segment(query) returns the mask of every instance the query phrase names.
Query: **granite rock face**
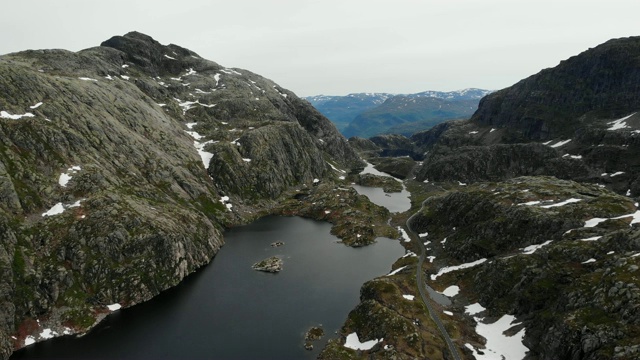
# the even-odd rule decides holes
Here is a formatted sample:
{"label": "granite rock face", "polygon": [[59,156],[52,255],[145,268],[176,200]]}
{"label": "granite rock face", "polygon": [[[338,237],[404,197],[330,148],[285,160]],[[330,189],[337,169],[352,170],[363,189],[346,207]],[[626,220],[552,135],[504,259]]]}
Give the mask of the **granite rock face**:
{"label": "granite rock face", "polygon": [[63,50],[33,50],[0,56],[0,285],[0,357],[7,358],[14,349],[24,346],[24,339],[45,327],[70,332],[84,332],[113,302],[128,306],[150,299],[211,260],[223,243],[222,232],[224,226],[245,221],[244,213],[235,209],[272,202],[288,188],[335,177],[330,165],[344,169],[365,166],[333,125],[310,105],[273,82],[248,71],[223,67],[175,44],[166,46],[141,33],[131,33],[107,40],[100,46],[75,53]]}

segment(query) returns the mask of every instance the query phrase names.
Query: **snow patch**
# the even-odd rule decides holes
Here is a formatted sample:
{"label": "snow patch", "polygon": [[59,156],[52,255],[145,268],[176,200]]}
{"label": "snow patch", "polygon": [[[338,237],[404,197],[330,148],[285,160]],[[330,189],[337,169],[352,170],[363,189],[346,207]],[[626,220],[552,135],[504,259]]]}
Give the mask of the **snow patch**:
{"label": "snow patch", "polygon": [[563,158],[570,157],[572,159],[582,159],[582,156],[580,155],[573,155],[569,154],[565,154],[562,156]]}
{"label": "snow patch", "polygon": [[226,68],[221,70],[220,71],[226,74],[235,75],[242,75],[242,74],[232,69]]}
{"label": "snow patch", "polygon": [[[346,171],[344,170],[339,169],[332,164],[328,162],[327,162],[333,170],[343,174],[346,174]],[[321,138],[320,140],[322,142],[323,142]]]}
{"label": "snow patch", "polygon": [[81,206],[80,202],[83,200],[79,200],[74,203],[65,205],[60,202],[56,204],[46,212],[42,214],[43,217],[48,216],[52,216],[56,215],[61,214],[67,209]]}
{"label": "snow patch", "polygon": [[50,339],[56,336],[58,336],[58,333],[47,328],[48,329],[43,329],[43,330],[39,335],[41,339]]}
{"label": "snow patch", "polygon": [[636,223],[640,223],[640,210],[637,211],[633,213],[611,218],[594,218],[586,221],[584,227],[594,227],[596,226],[600,223],[610,219],[614,220],[628,218],[628,217],[632,217],[632,219],[630,223],[630,227],[631,226]]}
{"label": "snow patch", "polygon": [[401,227],[396,228],[400,231],[401,235],[401,236],[404,240],[404,242],[410,242],[411,240],[411,239],[407,233],[402,227]]}
{"label": "snow patch", "polygon": [[607,129],[607,130],[612,131],[618,130],[626,128],[629,128],[625,121],[637,113],[632,113],[632,114],[619,119],[607,123],[607,124],[612,126]]}
{"label": "snow patch", "polygon": [[539,207],[542,208],[547,208],[558,207],[566,205],[571,203],[575,203],[580,201],[583,199],[571,198],[569,199],[559,203],[549,205],[541,206]]}
{"label": "snow patch", "polygon": [[65,209],[62,203],[60,201],[46,212],[42,214],[43,218],[45,216],[52,216],[57,215],[63,213]]}
{"label": "snow patch", "polygon": [[402,295],[403,297],[404,298],[410,301],[413,301],[415,297],[414,295]]}
{"label": "snow patch", "polygon": [[580,241],[588,242],[589,241],[596,241],[603,237],[601,236],[596,236],[592,237],[583,239],[580,239]]}
{"label": "snow patch", "polygon": [[17,120],[23,117],[34,117],[35,115],[29,112],[28,112],[24,114],[11,114],[6,111],[0,111],[0,118],[4,118],[8,119]]}
{"label": "snow patch", "polygon": [[68,168],[66,173],[61,173],[60,178],[59,176],[58,182],[61,187],[66,187],[68,183],[71,179],[73,177],[69,174],[74,174],[81,170],[81,166],[73,166],[69,168]]}
{"label": "snow patch", "polygon": [[448,287],[441,293],[444,295],[449,297],[453,297],[457,295],[459,293],[460,289],[458,286],[454,285]]}
{"label": "snow patch", "polygon": [[36,109],[42,105],[43,105],[43,102],[38,102],[38,103],[32,106],[29,107],[32,109]]}
{"label": "snow patch", "polygon": [[478,303],[473,303],[475,304],[472,304],[465,306],[465,313],[469,314],[470,315],[474,315],[482,312],[486,310],[483,306]]}
{"label": "snow patch", "polygon": [[[205,169],[208,169],[210,161],[213,157],[213,153],[208,152],[204,150],[205,146],[212,143],[216,143],[212,140],[203,142],[197,141],[203,138],[200,134],[194,131],[184,131],[189,135],[194,138],[194,145],[203,162]],[[186,123],[187,128],[191,130],[197,123]]]}
{"label": "snow patch", "polygon": [[34,337],[30,335],[25,338],[24,343],[25,346],[28,346],[35,343],[36,341]]}
{"label": "snow patch", "polygon": [[597,226],[598,224],[607,220],[609,220],[606,218],[592,218],[594,219],[587,220],[584,225],[584,227],[588,228]]}
{"label": "snow patch", "polygon": [[596,262],[596,259],[592,258],[590,258],[590,259],[583,262],[580,264],[586,264]]}
{"label": "snow patch", "polygon": [[[567,139],[569,140],[560,141],[552,145],[548,145],[553,148],[557,148],[562,146],[570,142],[573,139]],[[546,143],[545,144],[546,146]]]}
{"label": "snow patch", "polygon": [[193,101],[183,101],[177,98],[173,98],[178,102],[178,104],[183,110],[183,115],[185,115],[188,110],[194,107],[192,106],[194,105],[198,105],[203,106],[209,108],[215,107],[217,104],[204,104],[199,102],[199,100]]}
{"label": "snow patch", "polygon": [[517,324],[513,324],[515,317],[511,315],[504,315],[494,323],[490,324],[482,323],[480,318],[476,318],[477,323],[476,332],[486,339],[485,349],[478,351],[469,344],[464,345],[473,351],[473,354],[477,360],[510,359],[523,359],[529,349],[522,343],[525,333],[525,329],[523,328],[513,336],[508,336],[503,333]]}
{"label": "snow patch", "polygon": [[541,203],[541,201],[530,201],[528,202],[516,204],[519,206],[523,205],[526,206],[531,206],[536,205]]}
{"label": "snow patch", "polygon": [[487,261],[486,257],[472,262],[463,264],[455,266],[451,266],[445,267],[440,269],[437,274],[433,274],[430,276],[432,280],[436,281],[435,280],[440,276],[446,273],[458,270],[474,267],[483,263]]}
{"label": "snow patch", "polygon": [[118,303],[113,303],[115,304],[107,305],[107,308],[111,311],[115,311],[121,309],[122,306]]}
{"label": "snow patch", "polygon": [[86,77],[79,77],[78,79],[85,81],[91,81],[96,82],[99,80],[95,79]]}
{"label": "snow patch", "polygon": [[384,338],[371,340],[363,342],[360,341],[358,336],[356,332],[354,332],[346,336],[346,342],[343,346],[354,350],[369,350],[379,343],[383,341]]}
{"label": "snow patch", "polygon": [[395,270],[394,270],[388,274],[386,275],[388,276],[392,276],[398,273],[408,267],[406,266],[404,266],[399,268]]}
{"label": "snow patch", "polygon": [[541,244],[531,245],[524,248],[522,254],[528,255],[532,254],[539,249],[550,244],[552,241],[553,240],[549,240]]}
{"label": "snow patch", "polygon": [[176,60],[176,59],[168,55],[164,54],[164,57],[172,60]]}

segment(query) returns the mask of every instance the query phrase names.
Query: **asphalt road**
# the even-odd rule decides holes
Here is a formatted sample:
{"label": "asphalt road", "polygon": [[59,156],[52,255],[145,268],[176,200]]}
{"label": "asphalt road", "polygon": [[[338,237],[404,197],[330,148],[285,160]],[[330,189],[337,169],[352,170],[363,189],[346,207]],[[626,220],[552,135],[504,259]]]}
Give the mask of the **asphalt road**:
{"label": "asphalt road", "polygon": [[412,240],[417,241],[421,250],[416,271],[416,276],[417,286],[421,297],[428,310],[430,316],[436,324],[442,336],[446,342],[453,359],[457,360],[461,360],[459,352],[446,330],[431,302],[432,301],[426,290],[423,280],[423,272],[422,267],[424,262],[426,251],[424,244],[418,235],[410,226],[410,222],[422,209],[428,198],[422,204],[421,209],[410,217],[406,222],[406,226],[408,233]]}

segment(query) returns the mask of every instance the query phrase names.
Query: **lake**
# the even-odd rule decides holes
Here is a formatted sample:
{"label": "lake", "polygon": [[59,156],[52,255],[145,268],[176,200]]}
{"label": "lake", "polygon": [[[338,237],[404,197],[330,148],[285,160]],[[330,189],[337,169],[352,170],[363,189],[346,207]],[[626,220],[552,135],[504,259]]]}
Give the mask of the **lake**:
{"label": "lake", "polygon": [[[330,233],[331,224],[295,217],[281,217],[269,216],[246,226],[238,227],[225,232],[225,244],[210,264],[187,278],[180,284],[145,303],[115,312],[86,335],[80,338],[64,337],[34,344],[14,354],[11,359],[48,358],[191,359],[314,359],[328,339],[334,337],[349,312],[359,303],[359,289],[364,282],[389,272],[394,261],[405,253],[397,240],[379,238],[376,244],[361,248],[350,248],[338,243],[338,239]],[[276,274],[263,273],[250,269],[253,263],[274,255],[284,260],[283,271]],[[303,335],[310,327],[322,324],[326,334],[322,341],[315,342],[313,352],[303,349]],[[283,240],[284,246],[274,248],[269,244]]]}

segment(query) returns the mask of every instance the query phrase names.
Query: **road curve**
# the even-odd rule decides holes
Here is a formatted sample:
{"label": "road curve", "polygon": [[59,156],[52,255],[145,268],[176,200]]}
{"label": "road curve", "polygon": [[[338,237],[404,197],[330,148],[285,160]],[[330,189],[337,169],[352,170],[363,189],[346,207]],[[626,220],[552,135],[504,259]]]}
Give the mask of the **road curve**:
{"label": "road curve", "polygon": [[415,241],[417,241],[421,251],[418,262],[416,272],[416,280],[418,289],[423,302],[427,308],[430,316],[436,324],[442,336],[446,342],[453,359],[457,360],[461,360],[461,358],[457,348],[451,339],[439,317],[432,305],[430,296],[427,294],[423,280],[423,271],[422,269],[425,257],[426,250],[424,245],[417,233],[411,228],[410,223],[415,216],[422,211],[426,202],[430,198],[428,198],[422,202],[420,210],[419,210],[406,220],[406,226],[409,236]]}

